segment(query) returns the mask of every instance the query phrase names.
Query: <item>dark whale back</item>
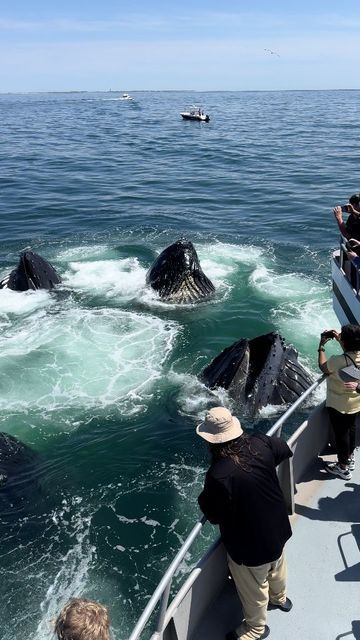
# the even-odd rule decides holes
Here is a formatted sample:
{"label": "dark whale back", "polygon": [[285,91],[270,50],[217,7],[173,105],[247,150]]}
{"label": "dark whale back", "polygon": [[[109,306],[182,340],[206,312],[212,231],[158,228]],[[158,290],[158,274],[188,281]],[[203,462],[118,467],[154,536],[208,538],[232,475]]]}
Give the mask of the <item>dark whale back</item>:
{"label": "dark whale back", "polygon": [[284,339],[280,334],[272,332],[249,340],[244,339],[236,342],[222,351],[203,371],[200,377],[210,389],[219,386],[228,390],[231,397],[239,403],[244,403],[250,411],[255,412],[268,405],[280,405],[294,402],[312,383],[311,376],[299,362],[297,352],[291,345],[287,345]]}
{"label": "dark whale back", "polygon": [[0,282],[0,288],[8,288],[12,290],[20,291],[43,289],[49,290],[61,282],[61,279],[51,264],[39,255],[31,251],[26,251],[21,253],[18,265],[9,275]]}
{"label": "dark whale back", "polygon": [[181,239],[166,248],[157,258],[147,273],[146,278],[146,283],[159,293],[160,299],[178,303],[190,303],[205,299],[212,295],[216,288],[202,270],[199,261],[195,248],[191,242],[184,239]]}
{"label": "dark whale back", "polygon": [[34,451],[15,437],[5,432],[0,432],[0,486],[1,488],[12,483],[22,474],[34,465],[38,457]]}

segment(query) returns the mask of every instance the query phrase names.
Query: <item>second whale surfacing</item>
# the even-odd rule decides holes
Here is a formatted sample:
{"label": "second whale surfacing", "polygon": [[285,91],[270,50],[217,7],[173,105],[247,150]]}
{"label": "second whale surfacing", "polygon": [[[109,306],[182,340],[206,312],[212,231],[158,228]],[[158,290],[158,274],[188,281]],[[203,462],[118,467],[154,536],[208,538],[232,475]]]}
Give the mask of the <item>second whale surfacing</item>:
{"label": "second whale surfacing", "polygon": [[13,271],[0,282],[0,289],[10,289],[16,291],[22,291],[42,289],[49,290],[61,282],[61,278],[49,262],[34,252],[28,250],[21,253],[18,265]]}
{"label": "second whale surfacing", "polygon": [[201,301],[210,297],[214,294],[215,288],[213,284],[201,269],[200,263],[194,245],[189,241],[185,239],[180,239],[165,249],[157,258],[147,273],[146,278],[146,283],[152,287],[159,295],[160,299],[164,301],[180,304],[187,304]]}
{"label": "second whale surfacing", "polygon": [[209,388],[222,387],[228,390],[229,394],[235,401],[245,405],[254,414],[267,405],[278,405],[292,403],[311,385],[313,381],[310,375],[298,361],[298,354],[294,347],[286,344],[284,338],[278,333],[272,332],[252,339],[241,339],[225,349],[203,370],[200,378]]}

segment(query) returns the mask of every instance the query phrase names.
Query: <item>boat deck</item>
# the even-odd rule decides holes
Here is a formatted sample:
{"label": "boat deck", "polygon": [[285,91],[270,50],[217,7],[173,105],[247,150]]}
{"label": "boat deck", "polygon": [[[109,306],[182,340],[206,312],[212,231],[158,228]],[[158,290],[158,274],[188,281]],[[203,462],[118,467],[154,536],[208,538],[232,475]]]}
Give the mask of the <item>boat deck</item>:
{"label": "boat deck", "polygon": [[[307,471],[303,481],[297,484],[295,515],[291,516],[293,535],[286,547],[288,563],[288,594],[294,605],[289,613],[273,610],[268,612],[268,623],[270,627],[270,638],[277,640],[343,640],[360,639],[360,452],[357,452],[357,467],[352,473],[352,481],[345,481],[330,474],[325,470],[322,460],[333,460],[335,456],[326,456],[317,459]],[[226,633],[238,625],[242,618],[241,609],[233,583],[230,579],[219,597],[212,603],[193,636],[193,640],[224,640]]]}

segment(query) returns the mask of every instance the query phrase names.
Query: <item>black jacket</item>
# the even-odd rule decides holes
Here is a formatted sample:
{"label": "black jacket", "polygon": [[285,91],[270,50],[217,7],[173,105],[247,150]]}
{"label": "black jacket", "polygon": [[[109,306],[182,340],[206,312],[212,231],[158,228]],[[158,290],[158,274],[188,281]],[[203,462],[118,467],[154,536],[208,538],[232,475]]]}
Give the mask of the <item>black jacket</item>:
{"label": "black jacket", "polygon": [[293,455],[286,442],[277,437],[269,437],[263,434],[249,435],[252,454],[249,470],[243,470],[229,458],[224,458],[213,463],[206,474],[204,489],[198,499],[200,508],[212,524],[219,524],[223,541],[228,553],[236,563],[248,566],[258,566],[275,560],[280,557],[285,543],[292,534],[285,503],[276,472],[276,467],[280,462]]}

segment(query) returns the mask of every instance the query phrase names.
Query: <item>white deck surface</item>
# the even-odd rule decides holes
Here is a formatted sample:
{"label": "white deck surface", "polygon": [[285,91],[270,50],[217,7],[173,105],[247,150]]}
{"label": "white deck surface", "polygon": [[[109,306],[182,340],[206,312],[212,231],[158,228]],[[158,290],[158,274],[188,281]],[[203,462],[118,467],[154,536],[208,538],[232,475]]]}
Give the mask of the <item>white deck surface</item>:
{"label": "white deck surface", "polygon": [[[288,614],[277,610],[268,611],[268,623],[270,627],[270,640],[360,640],[360,450],[356,460],[358,468],[353,472],[351,481],[345,481],[326,472],[321,458],[309,469],[303,482],[297,484],[296,505],[296,514],[291,517],[293,534],[286,547],[288,563],[288,595],[293,602],[293,608]],[[225,634],[241,620],[241,609],[230,580],[225,591],[210,607],[211,611],[197,630],[193,640],[224,640]],[[335,456],[324,456],[328,461]]]}
{"label": "white deck surface", "polygon": [[[305,481],[297,484],[296,505],[296,514],[292,517],[293,535],[287,545],[288,571],[288,594],[294,605],[290,613],[284,613],[278,610],[269,611],[268,620],[271,631],[269,636],[275,640],[321,640],[360,639],[360,468],[353,470],[351,481],[346,481],[327,473],[320,459],[308,473]],[[357,452],[357,465],[360,466],[360,452]],[[324,457],[330,460],[334,457]]]}

